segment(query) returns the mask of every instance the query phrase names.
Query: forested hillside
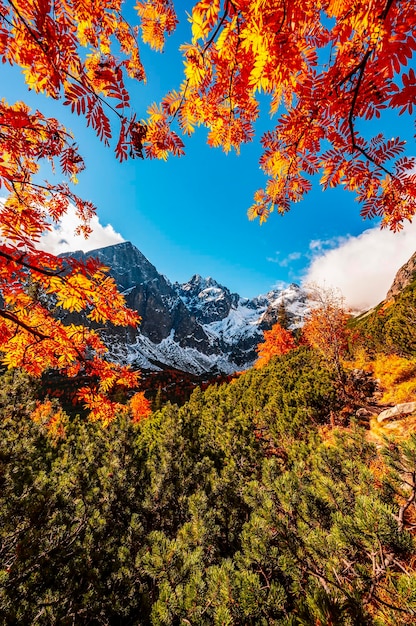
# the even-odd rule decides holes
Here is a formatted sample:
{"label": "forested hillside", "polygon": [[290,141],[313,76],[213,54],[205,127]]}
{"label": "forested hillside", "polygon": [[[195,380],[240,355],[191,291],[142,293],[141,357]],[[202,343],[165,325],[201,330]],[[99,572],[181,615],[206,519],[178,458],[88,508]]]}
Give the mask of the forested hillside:
{"label": "forested hillside", "polygon": [[365,346],[374,352],[392,352],[406,356],[416,356],[416,276],[395,297],[384,302],[373,310],[362,315],[352,321],[352,326],[361,330],[365,338]]}
{"label": "forested hillside", "polygon": [[32,382],[7,374],[3,377],[0,447],[0,504],[1,561],[0,608],[1,624],[280,625],[382,625],[413,624],[416,612],[416,551],[414,541],[416,436],[403,443],[386,442],[383,448],[368,441],[368,431],[355,424],[354,413],[368,390],[356,388],[355,398],[340,391],[338,376],[310,349],[300,347],[260,368],[246,372],[231,383],[196,391],[182,408],[170,404],[138,424],[122,415],[107,426],[82,419],[67,419],[62,413],[29,417],[35,406]]}

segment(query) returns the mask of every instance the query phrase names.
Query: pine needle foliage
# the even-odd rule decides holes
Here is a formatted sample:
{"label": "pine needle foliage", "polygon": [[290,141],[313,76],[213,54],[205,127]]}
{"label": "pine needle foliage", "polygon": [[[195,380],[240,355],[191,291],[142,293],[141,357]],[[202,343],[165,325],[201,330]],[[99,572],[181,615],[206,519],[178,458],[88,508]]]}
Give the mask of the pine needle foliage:
{"label": "pine needle foliage", "polygon": [[385,447],[382,464],[379,451],[357,426],[330,430],[331,413],[344,409],[337,395],[336,375],[310,350],[303,348],[271,360],[263,369],[249,371],[230,384],[195,391],[189,402],[180,408],[169,404],[146,420],[135,423],[120,414],[107,427],[75,418],[67,419],[63,436],[54,439],[41,423],[34,422],[25,406],[34,405],[30,380],[21,387],[24,400],[11,411],[6,400],[11,381],[3,378],[0,430],[0,624],[88,624],[161,626],[192,625],[297,626],[304,625],[373,626],[413,623],[416,609],[416,550],[414,545],[416,440]]}
{"label": "pine needle foliage", "polygon": [[360,331],[361,337],[361,342],[370,353],[390,353],[406,357],[416,357],[416,278],[392,301],[384,302],[373,310],[351,321],[351,326]]}

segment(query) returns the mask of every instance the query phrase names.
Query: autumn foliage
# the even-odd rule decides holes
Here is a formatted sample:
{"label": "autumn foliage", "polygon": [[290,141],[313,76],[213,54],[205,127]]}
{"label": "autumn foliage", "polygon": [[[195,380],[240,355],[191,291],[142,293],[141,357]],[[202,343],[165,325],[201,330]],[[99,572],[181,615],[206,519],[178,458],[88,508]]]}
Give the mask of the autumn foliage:
{"label": "autumn foliage", "polygon": [[[79,0],[69,3],[62,0],[0,0],[0,61],[22,68],[28,88],[56,99],[61,98],[70,110],[84,119],[106,146],[113,142],[116,158],[121,161],[131,157],[165,158],[182,155],[184,146],[179,134],[191,135],[199,125],[208,128],[208,144],[228,151],[252,140],[260,109],[260,93],[267,96],[277,125],[262,136],[263,153],[259,163],[269,179],[264,189],[257,192],[248,216],[264,221],[272,210],[284,213],[311,189],[311,176],[320,173],[323,189],[340,185],[356,193],[364,216],[382,216],[383,224],[397,230],[405,219],[411,219],[416,209],[416,187],[415,160],[404,154],[405,142],[398,137],[386,138],[380,133],[369,139],[361,133],[360,121],[378,119],[386,108],[412,115],[416,91],[415,72],[409,65],[416,48],[414,3],[397,0],[273,0],[264,4],[254,0],[202,0],[196,3],[189,17],[191,28],[190,41],[181,47],[184,58],[184,79],[181,85],[148,108],[148,120],[140,120],[131,110],[127,79],[146,80],[139,49],[139,37],[158,52],[178,23],[172,0],[149,0],[136,3],[138,25],[133,27],[124,19],[121,0]],[[81,372],[98,380],[94,389],[82,391],[83,400],[98,416],[104,395],[115,385],[135,385],[135,375],[104,361],[105,347],[96,332],[80,325],[63,323],[62,316],[50,314],[56,306],[69,312],[84,312],[91,322],[136,325],[138,317],[126,309],[112,279],[93,261],[83,264],[70,259],[60,259],[36,249],[41,235],[59,221],[72,202],[79,218],[79,231],[87,235],[94,207],[71,190],[85,164],[71,133],[57,121],[30,109],[22,102],[11,104],[0,101],[0,190],[8,195],[0,205],[0,289],[2,297],[0,312],[0,348],[9,367],[22,367],[37,376],[49,368],[59,369],[71,377]],[[65,182],[40,182],[39,174],[42,163],[60,171]],[[115,409],[110,403],[104,413]]]}
{"label": "autumn foliage", "polygon": [[35,410],[31,414],[31,419],[45,429],[52,441],[56,441],[61,438],[65,437],[65,428],[67,417],[62,409],[58,404],[56,405],[50,400],[46,400],[43,402],[37,402]]}
{"label": "autumn foliage", "polygon": [[311,294],[311,301],[315,306],[311,310],[302,329],[302,341],[318,351],[337,371],[340,375],[342,372],[342,360],[346,357],[348,350],[348,342],[350,335],[350,331],[346,325],[350,317],[344,306],[343,302],[337,294],[330,290],[321,290],[319,291],[315,289]]}
{"label": "autumn foliage", "polygon": [[412,114],[416,95],[415,72],[409,65],[416,49],[416,8],[413,2],[396,0],[273,0],[266,2],[255,0],[202,0],[194,5],[191,17],[192,41],[182,46],[185,78],[179,90],[170,92],[164,99],[156,114],[150,110],[150,123],[177,120],[183,133],[190,134],[201,124],[208,129],[208,143],[228,151],[233,148],[238,152],[241,144],[252,140],[260,108],[260,93],[269,96],[271,114],[277,116],[276,126],[265,133],[261,139],[263,150],[259,165],[269,179],[264,189],[256,192],[248,216],[264,221],[273,210],[284,213],[311,189],[311,176],[319,173],[323,189],[340,185],[356,193],[365,217],[381,216],[386,226],[399,230],[404,219],[411,219],[416,210],[415,159],[404,155],[405,142],[398,137],[386,137],[380,132],[370,139],[361,132],[362,122],[380,118],[385,109],[395,109],[398,114]]}
{"label": "autumn foliage", "polygon": [[137,423],[149,416],[151,413],[151,406],[150,401],[146,398],[142,392],[138,392],[130,399],[129,404],[133,422]]}
{"label": "autumn foliage", "polygon": [[268,331],[264,331],[264,342],[260,343],[257,348],[258,354],[258,359],[255,364],[255,368],[259,369],[265,366],[273,357],[282,355],[296,348],[296,343],[292,333],[288,330],[284,329],[278,322]]}
{"label": "autumn foliage", "polygon": [[410,359],[392,354],[379,354],[370,364],[371,370],[375,378],[380,381],[380,387],[383,391],[382,402],[389,403],[398,403],[414,401],[416,397],[416,363],[414,359]]}
{"label": "autumn foliage", "polygon": [[[83,313],[89,321],[97,324],[136,325],[139,317],[127,308],[106,268],[91,259],[84,263],[68,258],[63,259],[36,249],[40,237],[57,223],[71,204],[75,206],[79,221],[79,233],[89,235],[89,221],[94,213],[94,207],[74,194],[71,187],[85,166],[72,135],[57,120],[45,117],[38,111],[32,112],[22,101],[11,105],[2,100],[0,104],[0,188],[9,195],[0,205],[0,289],[2,298],[0,312],[0,348],[7,367],[21,367],[36,377],[48,369],[57,369],[69,376],[83,375],[98,382],[80,395],[94,417],[102,417],[119,406],[104,397],[114,385],[136,386],[138,374],[105,361],[106,348],[96,331],[84,325],[64,322],[65,315],[52,313],[60,308],[69,313]],[[104,144],[108,144],[112,134],[109,113],[119,121],[116,154],[120,161],[129,156],[142,156],[143,129],[133,115],[128,116],[129,96],[124,84],[125,75],[141,80],[145,77],[139,54],[135,31],[124,20],[118,2],[71,2],[30,1],[26,2],[0,2],[0,60],[22,67],[29,88],[53,98],[62,97],[72,111],[85,117]],[[68,182],[59,183],[39,182],[38,173],[43,163],[59,169]],[[117,55],[111,53],[116,41]]]}

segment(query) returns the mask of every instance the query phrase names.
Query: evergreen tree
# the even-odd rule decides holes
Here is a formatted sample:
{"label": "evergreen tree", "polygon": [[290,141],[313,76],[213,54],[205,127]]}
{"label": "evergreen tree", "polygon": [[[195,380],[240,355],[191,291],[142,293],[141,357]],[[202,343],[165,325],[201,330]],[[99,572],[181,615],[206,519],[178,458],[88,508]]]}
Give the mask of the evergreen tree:
{"label": "evergreen tree", "polygon": [[[337,394],[336,376],[313,351],[303,348],[274,359],[261,370],[251,370],[229,384],[196,391],[184,406],[169,405],[139,424],[119,415],[107,428],[78,418],[67,419],[61,436],[53,436],[43,421],[32,421],[36,395],[30,385],[3,381],[3,403],[0,435],[0,624],[88,625],[92,624],[157,626],[196,625],[296,626],[318,624],[345,626],[389,626],[414,623],[416,607],[415,544],[412,536],[415,516],[416,438],[397,444],[389,441],[382,456],[360,428],[330,429],[330,413],[346,409]],[[12,411],[7,408],[7,384],[17,392]]]}
{"label": "evergreen tree", "polygon": [[280,326],[286,330],[288,330],[290,326],[290,320],[286,307],[285,303],[284,298],[282,298],[277,311],[277,323],[281,325]]}

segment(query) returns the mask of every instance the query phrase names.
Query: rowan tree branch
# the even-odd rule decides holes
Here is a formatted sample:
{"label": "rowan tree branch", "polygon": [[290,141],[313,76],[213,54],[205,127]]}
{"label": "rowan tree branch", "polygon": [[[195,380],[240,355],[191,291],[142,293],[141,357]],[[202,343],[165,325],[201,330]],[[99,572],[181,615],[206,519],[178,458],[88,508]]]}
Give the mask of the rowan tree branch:
{"label": "rowan tree branch", "polygon": [[16,326],[22,328],[40,340],[49,340],[53,338],[39,331],[35,328],[30,326],[17,317],[18,316],[10,312],[0,308],[0,317],[2,317],[11,321],[16,324]]}
{"label": "rowan tree branch", "polygon": [[[84,83],[81,79],[62,67],[57,67],[55,63],[54,63],[48,50],[45,46],[39,39],[37,35],[21,14],[19,10],[16,6],[13,0],[7,0],[19,19],[34,41],[48,58],[50,61],[53,68],[60,74],[62,73],[84,87],[99,101],[110,109],[113,113],[117,115],[120,120],[124,119],[124,116],[105,99],[97,93],[91,86],[88,80]],[[87,78],[84,74],[85,80]]]}
{"label": "rowan tree branch", "polygon": [[49,270],[32,264],[24,260],[24,254],[17,258],[10,254],[0,249],[0,257],[4,258],[10,262],[16,263],[28,269],[46,276],[55,277],[60,277],[65,283],[65,277],[59,275],[66,270],[63,268],[56,271]]}

